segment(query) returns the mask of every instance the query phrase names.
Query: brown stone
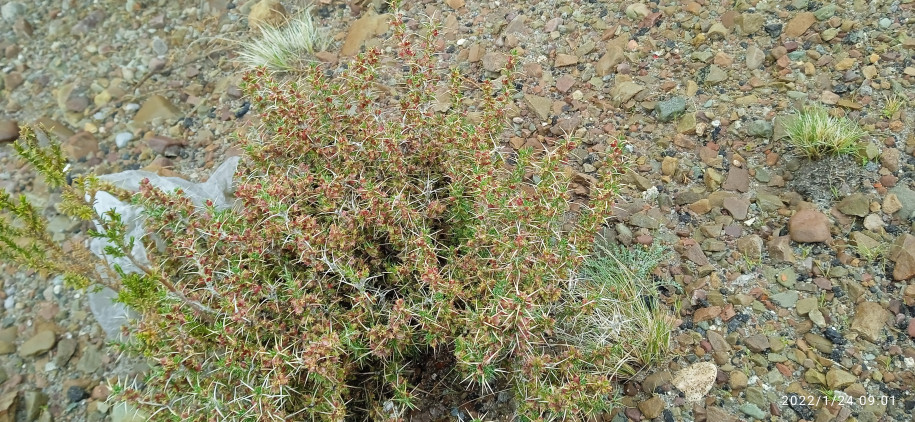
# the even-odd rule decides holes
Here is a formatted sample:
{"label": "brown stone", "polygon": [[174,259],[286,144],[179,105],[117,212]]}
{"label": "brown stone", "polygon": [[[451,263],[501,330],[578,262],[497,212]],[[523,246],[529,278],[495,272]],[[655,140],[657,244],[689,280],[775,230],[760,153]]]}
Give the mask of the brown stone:
{"label": "brown stone", "polygon": [[165,155],[167,157],[176,157],[179,149],[185,145],[184,141],[177,140],[169,137],[157,135],[152,135],[147,140],[147,144],[154,152]]}
{"label": "brown stone", "polygon": [[502,70],[506,65],[508,61],[508,56],[502,53],[498,52],[487,52],[482,58],[482,64],[484,69],[491,72],[498,72]]}
{"label": "brown stone", "polygon": [[638,407],[642,414],[649,420],[657,418],[663,411],[666,407],[665,402],[659,397],[655,396],[639,403]]}
{"label": "brown stone", "polygon": [[749,174],[747,169],[742,167],[731,166],[726,179],[722,185],[722,189],[727,190],[743,192],[747,192],[749,188]]}
{"label": "brown stone", "polygon": [[786,36],[795,38],[798,37],[804,33],[816,22],[816,18],[812,12],[801,12],[788,22],[784,32]]}
{"label": "brown stone", "polygon": [[573,55],[565,54],[557,54],[555,61],[555,67],[561,67],[573,65],[578,63],[578,57]]}
{"label": "brown stone", "polygon": [[723,199],[722,207],[729,212],[732,217],[737,220],[744,220],[747,218],[750,202],[744,198],[736,197],[728,197]]}
{"label": "brown stone", "polygon": [[0,422],[13,422],[17,420],[17,413],[18,393],[18,389],[13,389],[0,397]]}
{"label": "brown stone", "polygon": [[357,54],[360,50],[364,42],[371,37],[383,34],[388,31],[388,15],[378,15],[373,12],[366,13],[351,24],[340,53],[343,56],[351,56]]}
{"label": "brown stone", "polygon": [[789,235],[793,241],[801,243],[806,243],[825,242],[831,239],[830,228],[829,230],[830,222],[826,216],[818,211],[811,209],[806,209],[796,212],[789,220]]}
{"label": "brown stone", "polygon": [[81,131],[68,138],[61,146],[61,148],[66,155],[71,159],[75,161],[80,161],[86,159],[91,154],[97,154],[99,151],[98,142],[94,136],[90,133],[85,131]]}
{"label": "brown stone", "polygon": [[9,73],[4,76],[4,85],[7,91],[14,91],[17,87],[21,86],[24,81],[24,78],[20,72],[14,71]]}
{"label": "brown stone", "polygon": [[779,236],[771,238],[767,246],[770,258],[776,262],[788,262],[792,263],[795,262],[795,256],[792,248],[790,244],[790,237],[786,235],[787,236]]}
{"label": "brown stone", "polygon": [[17,121],[13,120],[5,120],[0,120],[0,143],[5,142],[12,142],[19,138],[20,129]]}
{"label": "brown stone", "polygon": [[721,314],[722,308],[719,306],[711,306],[709,307],[701,308],[696,311],[693,316],[694,323],[698,323],[711,320],[717,317]]}
{"label": "brown stone", "polygon": [[899,281],[906,280],[915,276],[915,236],[907,233],[898,237],[890,249],[888,258],[895,263],[893,274],[895,280]]}
{"label": "brown stone", "polygon": [[612,46],[608,46],[605,54],[595,64],[595,73],[599,76],[605,76],[611,73],[616,67],[616,66],[622,62],[624,58],[623,53],[623,49],[618,46],[614,45]]}
{"label": "brown stone", "polygon": [[156,118],[174,118],[178,117],[180,112],[178,108],[173,105],[168,99],[160,95],[153,95],[146,100],[133,118],[133,122],[140,124],[144,124]]}
{"label": "brown stone", "polygon": [[276,27],[284,23],[286,19],[286,10],[279,0],[261,0],[252,7],[248,15],[248,24],[253,28],[259,28],[266,25]]}
{"label": "brown stone", "polygon": [[883,337],[883,328],[891,314],[881,304],[874,302],[863,302],[856,307],[855,314],[851,324],[851,330],[856,331],[869,341],[874,342],[880,341]]}
{"label": "brown stone", "polygon": [[753,260],[758,259],[762,256],[763,244],[764,242],[760,236],[754,234],[748,236],[739,238],[737,241],[737,251]]}

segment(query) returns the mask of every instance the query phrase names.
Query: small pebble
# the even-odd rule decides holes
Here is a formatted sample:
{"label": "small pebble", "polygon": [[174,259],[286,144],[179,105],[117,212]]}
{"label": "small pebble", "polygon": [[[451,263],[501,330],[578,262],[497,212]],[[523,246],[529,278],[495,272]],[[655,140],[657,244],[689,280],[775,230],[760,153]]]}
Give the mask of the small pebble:
{"label": "small pebble", "polygon": [[82,388],[74,385],[70,387],[67,391],[67,398],[71,403],[75,403],[83,400],[88,397],[88,393]]}
{"label": "small pebble", "polygon": [[116,135],[115,140],[116,145],[118,148],[122,148],[126,147],[129,142],[133,139],[133,134],[129,132],[121,132]]}

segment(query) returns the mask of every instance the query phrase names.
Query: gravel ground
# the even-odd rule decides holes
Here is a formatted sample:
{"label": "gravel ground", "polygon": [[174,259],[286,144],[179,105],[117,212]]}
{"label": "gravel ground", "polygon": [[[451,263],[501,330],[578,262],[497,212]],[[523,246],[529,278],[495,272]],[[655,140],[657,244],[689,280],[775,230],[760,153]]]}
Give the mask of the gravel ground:
{"label": "gravel ground", "polygon": [[[915,381],[915,115],[910,106],[915,100],[915,1],[672,1],[645,2],[528,0],[492,2],[448,0],[412,2],[404,9],[409,19],[443,18],[446,59],[475,78],[494,78],[511,49],[519,50],[523,71],[512,128],[505,136],[506,148],[537,147],[568,132],[584,141],[569,159],[579,174],[572,188],[583,202],[608,140],[622,139],[633,162],[604,235],[624,244],[660,242],[675,251],[675,258],[660,270],[680,284],[682,309],[671,361],[632,380],[619,380],[622,406],[604,420],[727,421],[745,420],[912,421]],[[57,216],[54,195],[16,159],[9,144],[18,124],[41,125],[62,140],[77,172],[107,173],[140,168],[199,180],[231,153],[233,137],[252,117],[240,90],[235,40],[250,36],[249,21],[259,20],[257,1],[202,0],[195,2],[141,0],[113,1],[4,1],[0,23],[0,187],[26,194],[43,207],[59,240],[81,236],[82,227]],[[50,278],[21,273],[0,262],[0,421],[131,421],[131,414],[108,400],[107,383],[142,371],[136,362],[111,354],[86,298]],[[859,123],[866,131],[868,164],[840,160],[807,162],[783,142],[785,117],[804,104],[820,104]],[[333,34],[334,42],[319,58],[332,67],[347,63],[347,55],[384,38],[371,2],[350,3],[317,1],[317,20]],[[486,413],[488,419],[508,419],[510,404],[500,394],[478,399],[457,393],[455,403],[430,404],[412,416],[413,420],[455,420]],[[283,1],[290,15],[305,4]]]}

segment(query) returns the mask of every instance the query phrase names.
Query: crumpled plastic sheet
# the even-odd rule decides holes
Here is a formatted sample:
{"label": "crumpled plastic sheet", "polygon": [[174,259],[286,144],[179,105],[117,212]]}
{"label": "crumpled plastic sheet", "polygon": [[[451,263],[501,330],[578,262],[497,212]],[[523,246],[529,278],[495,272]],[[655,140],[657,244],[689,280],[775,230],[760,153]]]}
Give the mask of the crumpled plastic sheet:
{"label": "crumpled plastic sheet", "polygon": [[[240,157],[230,157],[213,172],[206,182],[196,183],[175,177],[164,177],[148,171],[134,170],[100,176],[101,180],[110,182],[116,186],[131,191],[138,191],[142,180],[148,178],[152,185],[170,193],[179,188],[183,190],[185,196],[198,206],[202,206],[209,199],[218,210],[233,207],[233,179]],[[91,310],[109,339],[121,339],[121,328],[140,316],[123,304],[113,301],[117,296],[116,292],[109,288],[96,285],[89,288],[88,298]],[[120,215],[126,227],[127,238],[134,237],[135,243],[131,252],[135,260],[142,265],[149,265],[146,250],[143,209],[139,206],[122,202],[109,193],[100,191],[96,195],[96,200],[93,206],[96,212],[102,215],[113,208]],[[97,256],[106,260],[112,265],[118,264],[126,274],[143,272],[128,258],[114,258],[104,253],[104,248],[110,244],[106,239],[92,238],[89,249]],[[96,229],[101,230],[100,224],[96,221]]]}

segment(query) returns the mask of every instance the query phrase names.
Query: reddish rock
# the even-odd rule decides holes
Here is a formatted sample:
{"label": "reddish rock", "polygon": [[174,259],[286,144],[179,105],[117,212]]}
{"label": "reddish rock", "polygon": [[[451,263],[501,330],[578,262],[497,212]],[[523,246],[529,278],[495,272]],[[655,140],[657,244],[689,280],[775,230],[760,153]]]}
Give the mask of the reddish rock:
{"label": "reddish rock", "polygon": [[910,337],[915,338],[915,318],[909,320],[908,328],[907,329],[907,333]]}
{"label": "reddish rock", "polygon": [[808,243],[825,242],[831,239],[830,230],[830,222],[826,216],[818,211],[810,209],[805,209],[797,212],[790,219],[788,224],[789,228],[789,235],[792,241],[803,243]]}

